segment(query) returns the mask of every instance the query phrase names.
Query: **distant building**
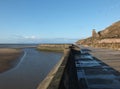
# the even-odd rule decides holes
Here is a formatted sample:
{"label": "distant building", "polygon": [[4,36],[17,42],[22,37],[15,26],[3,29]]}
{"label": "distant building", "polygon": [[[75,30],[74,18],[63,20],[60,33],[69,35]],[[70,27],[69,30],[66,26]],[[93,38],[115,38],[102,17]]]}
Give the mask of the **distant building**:
{"label": "distant building", "polygon": [[92,33],[92,37],[95,38],[99,37],[99,34],[97,33],[95,29],[93,29]]}

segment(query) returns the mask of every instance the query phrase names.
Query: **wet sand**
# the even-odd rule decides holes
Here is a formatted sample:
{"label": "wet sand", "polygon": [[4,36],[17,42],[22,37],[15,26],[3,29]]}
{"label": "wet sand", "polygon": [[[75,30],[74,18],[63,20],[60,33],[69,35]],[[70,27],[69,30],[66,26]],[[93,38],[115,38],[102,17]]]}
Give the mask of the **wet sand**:
{"label": "wet sand", "polygon": [[[21,57],[22,51],[19,49],[5,48],[0,48],[0,73],[4,72],[9,69],[13,67],[15,65],[13,65],[18,58],[19,60],[20,55]],[[14,62],[14,63],[13,64],[13,62]]]}
{"label": "wet sand", "polygon": [[[20,59],[15,60],[16,65],[15,63],[14,66],[15,64],[14,68],[11,69],[3,73],[0,73],[0,89],[10,89],[8,88],[13,89],[36,89],[41,82],[47,75],[54,66],[55,65],[57,64],[63,54],[61,53],[48,52],[44,52],[36,50],[36,48],[24,48],[26,49],[21,50],[25,53],[23,54],[18,58]],[[17,60],[17,64],[16,62]]]}

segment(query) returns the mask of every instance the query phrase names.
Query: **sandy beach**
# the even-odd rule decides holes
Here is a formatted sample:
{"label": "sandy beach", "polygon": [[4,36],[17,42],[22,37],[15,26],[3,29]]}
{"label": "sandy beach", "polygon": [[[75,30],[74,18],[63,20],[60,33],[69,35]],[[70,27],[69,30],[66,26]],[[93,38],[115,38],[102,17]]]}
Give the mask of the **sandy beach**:
{"label": "sandy beach", "polygon": [[22,54],[22,51],[19,49],[5,48],[0,48],[0,73],[1,73],[13,67],[13,66],[12,62],[16,61]]}

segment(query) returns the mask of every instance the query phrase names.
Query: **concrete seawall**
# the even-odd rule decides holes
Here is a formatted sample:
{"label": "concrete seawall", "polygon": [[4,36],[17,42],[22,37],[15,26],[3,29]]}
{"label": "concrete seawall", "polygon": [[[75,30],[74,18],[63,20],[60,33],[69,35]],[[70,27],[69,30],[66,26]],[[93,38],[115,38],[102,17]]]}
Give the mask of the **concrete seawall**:
{"label": "concrete seawall", "polygon": [[51,72],[46,78],[44,83],[42,84],[41,82],[41,87],[37,88],[40,89],[120,89],[120,73],[119,62],[120,54],[119,56],[120,51],[117,51],[108,49],[104,49],[98,48],[98,49],[90,47],[85,47],[77,45],[73,45],[68,48],[67,48],[63,57],[60,61],[57,66],[55,66],[53,70]]}
{"label": "concrete seawall", "polygon": [[[64,54],[60,60],[50,72],[47,76],[42,82],[42,84],[41,82],[37,89],[47,89],[50,84],[52,81],[52,80],[54,77],[56,73],[60,67],[62,63],[63,62],[67,55],[69,55],[70,50],[68,49],[69,50],[64,50]],[[60,78],[59,77],[59,79],[60,79]]]}
{"label": "concrete seawall", "polygon": [[64,48],[68,48],[71,44],[41,44],[37,46],[37,49],[43,51],[48,51],[59,52],[63,52],[64,50]]}
{"label": "concrete seawall", "polygon": [[68,47],[68,45],[66,49],[64,49],[64,55],[58,63],[51,71],[48,75],[37,88],[38,89],[78,89],[77,74],[75,66],[74,55],[73,55],[75,52],[75,50],[73,46]]}

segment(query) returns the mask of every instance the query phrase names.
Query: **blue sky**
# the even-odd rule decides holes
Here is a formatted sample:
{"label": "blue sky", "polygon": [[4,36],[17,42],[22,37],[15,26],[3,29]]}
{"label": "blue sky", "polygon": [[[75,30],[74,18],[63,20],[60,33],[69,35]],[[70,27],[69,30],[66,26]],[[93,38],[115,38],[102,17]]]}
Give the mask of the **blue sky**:
{"label": "blue sky", "polygon": [[91,33],[92,29],[96,29],[96,31],[98,31],[102,30],[113,23],[120,20],[120,0],[0,0],[0,43],[26,43],[53,42],[73,42],[73,41],[91,36]]}

